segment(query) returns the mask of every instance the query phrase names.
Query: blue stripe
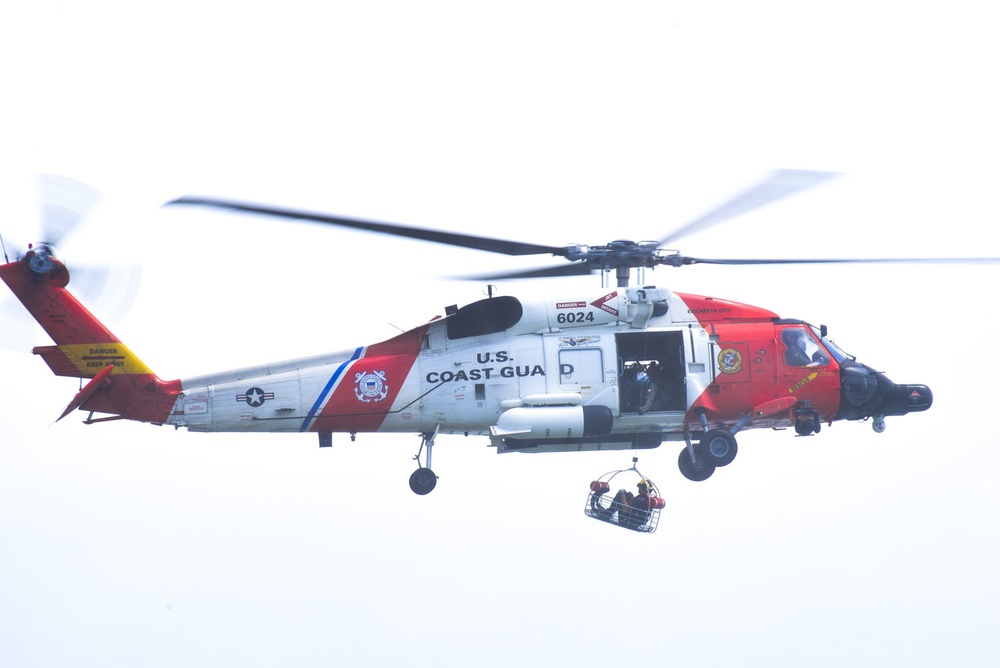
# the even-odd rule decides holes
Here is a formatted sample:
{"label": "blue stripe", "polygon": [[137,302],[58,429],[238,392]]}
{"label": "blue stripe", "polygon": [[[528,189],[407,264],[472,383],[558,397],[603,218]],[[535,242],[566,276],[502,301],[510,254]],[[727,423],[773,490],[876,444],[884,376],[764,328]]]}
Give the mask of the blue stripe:
{"label": "blue stripe", "polygon": [[314,405],[303,422],[300,432],[304,432],[308,431],[310,423],[314,418],[339,378],[347,367],[354,361],[360,358],[364,347],[359,347],[355,351],[351,359],[341,364],[335,371],[318,397]]}

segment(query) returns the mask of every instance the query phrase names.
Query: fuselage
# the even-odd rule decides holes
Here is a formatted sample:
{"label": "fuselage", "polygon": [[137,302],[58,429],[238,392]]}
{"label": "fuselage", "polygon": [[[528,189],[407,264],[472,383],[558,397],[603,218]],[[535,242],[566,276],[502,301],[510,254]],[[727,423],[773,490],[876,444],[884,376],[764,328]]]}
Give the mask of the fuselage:
{"label": "fuselage", "polygon": [[[873,372],[843,355],[811,326],[747,304],[653,288],[631,288],[606,291],[584,299],[553,299],[530,304],[509,296],[482,300],[381,343],[327,355],[182,380],[181,391],[166,423],[201,431],[385,432],[432,432],[488,435],[500,451],[537,451],[655,447],[662,440],[680,440],[686,431],[718,427],[794,427],[810,419],[816,426],[839,419],[901,413],[898,405],[880,413],[889,399],[875,392],[866,397],[872,408],[846,406],[841,367],[852,367],[867,380]],[[903,407],[905,412],[929,407],[929,390]],[[645,374],[645,383],[636,381],[639,370]]]}

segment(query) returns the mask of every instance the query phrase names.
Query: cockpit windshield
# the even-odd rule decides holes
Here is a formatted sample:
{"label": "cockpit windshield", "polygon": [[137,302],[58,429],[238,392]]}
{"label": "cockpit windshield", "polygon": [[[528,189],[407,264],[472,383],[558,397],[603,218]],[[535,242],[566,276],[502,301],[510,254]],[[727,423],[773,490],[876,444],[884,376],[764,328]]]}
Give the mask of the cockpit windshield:
{"label": "cockpit windshield", "polygon": [[830,353],[835,360],[839,363],[849,359],[852,360],[856,357],[848,354],[844,351],[834,342],[828,337],[822,335],[821,333],[817,328],[810,325],[810,326],[816,337],[820,339],[825,347]]}

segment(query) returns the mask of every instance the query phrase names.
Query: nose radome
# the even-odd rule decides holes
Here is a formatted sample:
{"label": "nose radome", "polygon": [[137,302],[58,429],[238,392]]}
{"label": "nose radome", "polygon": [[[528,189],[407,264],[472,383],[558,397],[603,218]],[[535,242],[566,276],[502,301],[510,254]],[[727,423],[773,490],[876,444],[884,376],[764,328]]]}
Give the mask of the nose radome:
{"label": "nose radome", "polygon": [[933,396],[930,388],[925,385],[899,385],[907,398],[908,408],[908,412],[925,411],[933,404]]}
{"label": "nose radome", "polygon": [[931,406],[933,399],[932,392],[926,385],[904,384],[881,384],[878,392],[882,401],[882,405],[878,413],[882,415],[904,415],[911,412],[925,411]]}

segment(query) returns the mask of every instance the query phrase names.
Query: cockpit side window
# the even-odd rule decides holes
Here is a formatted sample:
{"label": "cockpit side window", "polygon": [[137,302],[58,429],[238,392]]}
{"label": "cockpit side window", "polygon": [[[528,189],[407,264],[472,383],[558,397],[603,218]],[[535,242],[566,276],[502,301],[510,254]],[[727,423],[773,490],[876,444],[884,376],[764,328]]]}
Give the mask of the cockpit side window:
{"label": "cockpit side window", "polygon": [[783,358],[786,366],[795,367],[815,367],[828,366],[831,360],[827,351],[815,338],[808,327],[800,325],[786,326],[781,333],[781,340],[783,348]]}

